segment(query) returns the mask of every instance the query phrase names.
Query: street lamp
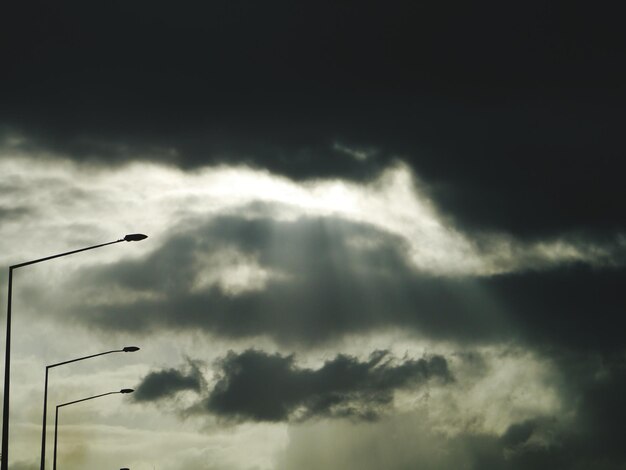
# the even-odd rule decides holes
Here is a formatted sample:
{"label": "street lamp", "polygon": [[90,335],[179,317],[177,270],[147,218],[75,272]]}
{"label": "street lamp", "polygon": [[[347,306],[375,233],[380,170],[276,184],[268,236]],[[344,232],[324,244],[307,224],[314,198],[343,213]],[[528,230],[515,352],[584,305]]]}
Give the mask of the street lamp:
{"label": "street lamp", "polygon": [[116,394],[125,394],[134,392],[134,389],[122,389],[119,391],[114,391],[85,398],[57,405],[56,407],[55,420],[54,445],[53,470],[56,470],[57,454],[57,446],[58,424],[58,418],[59,408],[73,404],[109,395]]}
{"label": "street lamp", "polygon": [[8,453],[9,431],[9,402],[10,380],[10,361],[11,339],[11,313],[12,283],[13,271],[19,268],[49,260],[105,246],[122,242],[140,241],[148,237],[143,234],[127,234],[124,238],[114,241],[62,253],[18,264],[9,267],[7,307],[6,346],[5,355],[4,386],[3,406],[2,439],[0,454],[0,470],[8,470]]}
{"label": "street lamp", "polygon": [[49,369],[59,366],[95,357],[118,352],[136,352],[141,348],[134,346],[127,346],[118,350],[113,350],[87,356],[74,359],[53,364],[46,366],[45,376],[44,391],[43,421],[42,426],[41,464],[39,469],[44,470],[45,466],[46,435],[47,404],[48,378]]}

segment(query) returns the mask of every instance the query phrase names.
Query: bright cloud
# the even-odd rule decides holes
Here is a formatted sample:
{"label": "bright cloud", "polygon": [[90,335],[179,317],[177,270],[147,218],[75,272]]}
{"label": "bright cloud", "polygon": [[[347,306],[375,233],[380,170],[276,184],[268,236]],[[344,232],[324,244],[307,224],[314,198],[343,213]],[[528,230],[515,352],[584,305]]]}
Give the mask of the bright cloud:
{"label": "bright cloud", "polygon": [[[406,245],[414,269],[439,275],[490,275],[525,269],[544,268],[562,263],[581,262],[596,264],[614,264],[613,254],[624,250],[624,242],[601,245],[585,243],[567,236],[530,243],[518,241],[506,234],[482,234],[477,238],[459,231],[440,214],[428,196],[428,190],[402,162],[391,166],[370,182],[358,183],[334,179],[298,182],[264,171],[241,167],[208,167],[188,172],[159,164],[133,163],[105,169],[61,159],[5,155],[0,161],[0,208],[8,212],[0,230],[5,260],[11,262],[31,257],[47,245],[54,250],[62,249],[65,239],[74,244],[87,243],[135,230],[146,232],[159,240],[166,234],[176,232],[198,218],[204,219],[233,212],[258,218],[260,209],[264,217],[282,220],[306,216],[331,216],[372,226],[400,237]],[[259,287],[268,274],[250,260],[238,260],[236,273],[224,274],[220,284],[235,291],[241,288],[242,278]],[[137,254],[150,249],[149,243],[132,251]],[[55,245],[54,233],[64,233]],[[206,277],[197,281],[201,285],[210,281]]]}

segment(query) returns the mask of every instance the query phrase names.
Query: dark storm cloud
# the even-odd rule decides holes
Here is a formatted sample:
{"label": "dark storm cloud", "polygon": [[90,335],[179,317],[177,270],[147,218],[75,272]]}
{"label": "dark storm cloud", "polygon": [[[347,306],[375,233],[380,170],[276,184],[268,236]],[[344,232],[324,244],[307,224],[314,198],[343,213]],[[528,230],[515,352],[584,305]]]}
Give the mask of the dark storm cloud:
{"label": "dark storm cloud", "polygon": [[[10,20],[0,32],[0,49],[5,64],[1,92],[0,127],[27,137],[25,145],[69,152],[71,157],[121,160],[141,155],[191,166],[216,162],[245,162],[300,178],[319,176],[365,177],[400,154],[427,180],[437,186],[436,201],[461,223],[473,228],[500,227],[530,236],[565,229],[625,229],[621,208],[624,192],[619,166],[623,153],[624,104],[622,54],[624,41],[620,16],[609,7],[593,8],[586,3],[508,2],[395,2],[393,7],[381,3],[319,2],[312,3],[204,2],[179,8],[165,2],[110,2],[101,7],[71,1],[60,4],[13,2],[4,13]],[[337,144],[381,149],[375,157],[362,162],[332,148]]]}
{"label": "dark storm cloud", "polygon": [[[395,391],[419,386],[427,382],[437,381],[442,385],[453,381],[446,359],[438,354],[418,359],[396,359],[387,351],[374,351],[366,361],[361,361],[354,357],[340,354],[317,369],[298,367],[293,355],[269,354],[260,350],[250,349],[240,353],[230,352],[215,362],[218,369],[216,384],[199,406],[192,407],[194,413],[209,413],[235,420],[271,421],[303,420],[322,417],[351,418],[362,420],[374,420],[384,411],[391,407]],[[149,373],[140,383],[135,392],[135,399],[140,402],[155,401],[170,397],[181,390],[191,390],[205,394],[206,384],[199,370],[192,365],[192,370],[168,369]]]}
{"label": "dark storm cloud", "polygon": [[353,357],[342,355],[326,362],[318,369],[299,368],[295,365],[293,356],[270,355],[261,351],[248,350],[240,354],[231,352],[220,362],[221,374],[205,405],[210,412],[226,417],[258,421],[284,421],[296,414],[302,419],[325,416],[375,419],[380,411],[391,404],[395,390],[418,385],[431,379],[452,380],[445,358],[439,355],[415,360],[409,359],[393,364],[386,351],[378,351],[372,354],[368,361],[362,362]]}
{"label": "dark storm cloud", "polygon": [[[367,225],[352,223],[332,218],[301,218],[295,221],[249,220],[236,217],[219,217],[203,227],[172,238],[147,259],[119,263],[82,274],[76,284],[107,289],[129,289],[137,293],[152,292],[157,298],[128,302],[110,295],[106,306],[88,306],[90,294],[86,294],[86,301],[76,306],[76,320],[107,330],[112,328],[138,332],[156,329],[194,330],[198,328],[233,338],[267,335],[284,344],[294,343],[312,345],[338,338],[346,334],[395,327],[406,327],[434,338],[453,338],[470,341],[498,340],[506,336],[508,321],[496,304],[483,294],[477,283],[466,279],[448,279],[417,273],[407,264],[405,246],[401,239]],[[233,249],[251,257],[257,256],[259,265],[274,274],[261,289],[230,294],[214,284],[198,291],[192,288],[203,270],[219,274],[237,262],[227,259],[222,263],[206,256],[218,256]]]}
{"label": "dark storm cloud", "polygon": [[136,388],[133,398],[137,401],[143,402],[148,401],[153,401],[172,396],[178,392],[188,390],[199,392],[203,389],[204,380],[200,371],[196,365],[190,364],[189,370],[182,371],[174,368],[152,372],[145,376]]}
{"label": "dark storm cloud", "polygon": [[520,322],[520,326],[524,328],[523,337],[549,348],[560,345],[576,350],[601,351],[618,351],[624,348],[624,337],[620,333],[626,325],[623,313],[626,308],[626,298],[619,292],[626,281],[626,268],[595,269],[587,266],[577,264],[539,273],[534,272],[501,276],[484,281],[489,291],[500,301],[505,303],[508,312]]}
{"label": "dark storm cloud", "polygon": [[531,437],[537,426],[536,422],[533,420],[528,420],[523,422],[511,425],[501,437],[502,444],[507,447],[514,447],[525,443]]}
{"label": "dark storm cloud", "polygon": [[[336,339],[344,335],[400,327],[432,338],[465,342],[524,341],[549,348],[558,346],[575,350],[616,351],[622,347],[623,314],[626,304],[621,287],[626,281],[626,270],[619,268],[599,269],[573,264],[551,270],[523,272],[486,278],[455,277],[447,278],[416,271],[408,264],[405,244],[401,239],[372,227],[331,218],[303,218],[293,221],[251,220],[235,217],[220,217],[205,225],[173,237],[146,259],[121,262],[82,273],[74,285],[96,286],[100,289],[130,290],[139,296],[133,301],[110,294],[105,305],[94,305],[87,290],[85,300],[73,308],[76,320],[106,330],[115,329],[145,333],[157,329],[191,330],[200,329],[233,338],[266,335],[284,344],[313,345]],[[203,271],[216,276],[238,261],[229,259],[219,262],[219,256],[233,250],[257,261],[259,266],[270,273],[264,285],[231,294],[215,284],[198,289],[193,288]]]}
{"label": "dark storm cloud", "polygon": [[626,419],[626,408],[623,397],[626,392],[626,360],[622,349],[620,353],[608,355],[581,355],[562,358],[560,362],[567,379],[566,385],[570,392],[570,399],[576,400],[576,419],[575,424],[563,440],[563,452],[569,454],[573,462],[583,460],[596,461],[599,469],[604,464],[608,468],[619,468],[626,459],[626,450],[621,439],[623,424]]}

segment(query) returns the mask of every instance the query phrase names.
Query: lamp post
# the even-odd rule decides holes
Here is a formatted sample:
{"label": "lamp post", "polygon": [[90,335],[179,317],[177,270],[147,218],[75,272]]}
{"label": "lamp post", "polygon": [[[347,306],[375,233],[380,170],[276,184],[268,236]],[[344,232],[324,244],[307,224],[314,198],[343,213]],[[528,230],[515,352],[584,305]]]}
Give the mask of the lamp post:
{"label": "lamp post", "polygon": [[10,361],[11,339],[11,313],[12,283],[13,271],[19,268],[65,256],[105,246],[122,242],[139,241],[148,237],[143,234],[128,234],[124,238],[114,241],[71,251],[13,265],[9,267],[7,307],[6,345],[5,354],[4,386],[3,407],[2,434],[2,438],[0,454],[0,470],[8,470],[8,454],[9,432],[9,402],[10,380]]}
{"label": "lamp post", "polygon": [[97,398],[109,395],[116,394],[125,394],[134,392],[134,389],[122,389],[119,391],[114,391],[101,394],[73,401],[60,404],[56,406],[55,421],[54,444],[54,448],[53,469],[56,470],[57,454],[57,447],[58,425],[58,417],[59,409],[62,407]]}
{"label": "lamp post", "polygon": [[48,374],[50,369],[59,366],[108,354],[119,352],[136,352],[141,348],[134,346],[127,346],[121,349],[108,351],[57,363],[46,366],[45,374],[44,393],[44,403],[43,410],[42,431],[41,459],[40,470],[45,470],[46,431],[47,409]]}

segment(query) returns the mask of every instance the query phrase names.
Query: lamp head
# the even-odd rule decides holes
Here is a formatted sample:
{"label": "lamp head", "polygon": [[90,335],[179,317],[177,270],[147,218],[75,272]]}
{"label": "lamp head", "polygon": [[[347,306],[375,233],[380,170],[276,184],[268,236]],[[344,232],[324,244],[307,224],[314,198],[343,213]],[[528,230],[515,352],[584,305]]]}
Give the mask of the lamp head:
{"label": "lamp head", "polygon": [[125,235],[124,240],[128,242],[133,241],[139,241],[148,238],[148,236],[144,234],[136,233],[134,234],[129,234]]}
{"label": "lamp head", "polygon": [[134,391],[134,389],[122,389],[121,388],[120,393],[124,394],[133,393]]}
{"label": "lamp head", "polygon": [[139,350],[140,350],[140,348],[135,346],[127,346],[122,349],[123,352],[135,352]]}

